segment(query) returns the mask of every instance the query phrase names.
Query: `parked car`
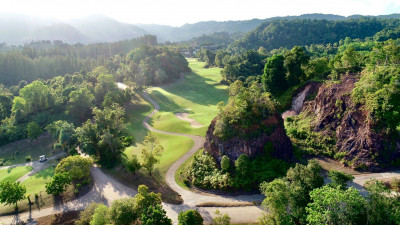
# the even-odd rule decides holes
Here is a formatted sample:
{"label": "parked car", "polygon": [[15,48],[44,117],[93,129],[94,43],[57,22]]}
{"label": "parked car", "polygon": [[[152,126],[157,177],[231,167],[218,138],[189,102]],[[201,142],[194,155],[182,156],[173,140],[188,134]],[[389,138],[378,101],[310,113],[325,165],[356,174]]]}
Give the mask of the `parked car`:
{"label": "parked car", "polygon": [[43,155],[39,157],[39,162],[43,162],[47,160],[48,158],[47,159],[45,155]]}

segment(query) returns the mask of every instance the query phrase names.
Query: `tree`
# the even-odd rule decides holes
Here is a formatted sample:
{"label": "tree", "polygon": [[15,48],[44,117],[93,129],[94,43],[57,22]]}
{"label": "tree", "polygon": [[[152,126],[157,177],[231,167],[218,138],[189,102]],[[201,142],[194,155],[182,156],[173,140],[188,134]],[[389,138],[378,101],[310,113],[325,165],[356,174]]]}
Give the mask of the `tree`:
{"label": "tree", "polygon": [[37,139],[43,131],[41,128],[36,122],[32,121],[33,122],[28,123],[27,127],[27,131],[28,137],[32,140]]}
{"label": "tree", "polygon": [[[19,91],[19,99],[14,99],[13,111],[14,113],[18,107],[26,114],[34,113],[40,111],[47,109],[52,106],[54,101],[49,88],[41,81],[35,81],[30,84],[26,86]],[[20,100],[23,104],[17,107],[18,100]]]}
{"label": "tree", "polygon": [[221,168],[222,172],[227,173],[225,172],[229,172],[231,166],[229,157],[225,155],[223,155],[221,159]]}
{"label": "tree", "polygon": [[143,143],[144,146],[142,150],[142,157],[143,165],[142,165],[149,173],[151,175],[154,168],[155,164],[159,163],[159,159],[158,158],[156,158],[161,156],[164,149],[163,148],[159,143],[157,139],[154,135],[150,134],[145,137],[145,139]]}
{"label": "tree", "polygon": [[237,160],[235,161],[236,181],[236,185],[240,187],[249,188],[248,186],[251,181],[251,167],[250,160],[248,156],[244,154],[241,154]]}
{"label": "tree", "polygon": [[287,172],[286,178],[288,179],[290,185],[291,205],[292,216],[303,223],[305,222],[305,208],[310,201],[310,196],[309,194],[313,189],[321,187],[324,183],[324,178],[320,175],[321,167],[316,160],[310,160],[306,166],[300,164],[296,164],[295,168],[290,168]]}
{"label": "tree", "polygon": [[327,186],[323,186],[322,188],[318,188],[310,192],[311,201],[306,208],[307,214],[307,221],[309,225],[329,224],[336,225],[347,224],[366,224],[366,202],[357,189],[350,187],[349,189],[345,190],[340,189],[340,187],[334,188]]}
{"label": "tree", "polygon": [[90,168],[92,167],[93,163],[92,159],[90,158],[84,157],[77,155],[75,156],[70,156],[61,160],[59,164],[57,166],[55,170],[55,174],[68,172],[68,173],[73,181],[76,181],[90,178]]}
{"label": "tree", "polygon": [[141,218],[142,225],[156,225],[154,224],[161,225],[172,225],[172,221],[166,216],[166,212],[159,203],[155,206],[149,206],[148,209],[143,212]]}
{"label": "tree", "polygon": [[97,203],[91,203],[91,204],[87,206],[84,210],[80,212],[79,217],[79,218],[76,222],[75,220],[75,225],[90,225],[90,222],[92,219],[96,209],[98,207],[103,204]]}
{"label": "tree", "polygon": [[[12,107],[12,101],[13,97],[11,94],[4,91],[0,96],[0,121],[10,116]],[[3,91],[4,90],[0,90],[1,91]]]}
{"label": "tree", "polygon": [[67,104],[67,113],[71,115],[81,122],[88,118],[91,112],[91,108],[94,100],[94,95],[85,87],[71,92],[69,95],[69,100]]}
{"label": "tree", "polygon": [[228,214],[224,214],[222,215],[219,210],[216,210],[215,212],[216,216],[217,217],[213,218],[212,225],[230,225],[230,218]]}
{"label": "tree", "polygon": [[297,163],[295,167],[289,169],[285,178],[281,179],[276,179],[270,183],[264,182],[259,187],[266,197],[263,202],[263,206],[267,208],[270,212],[264,219],[263,217],[264,222],[268,223],[272,221],[275,224],[306,224],[306,213],[305,209],[307,204],[311,202],[310,196],[309,194],[313,189],[321,187],[324,183],[323,177],[320,175],[321,167],[315,160],[310,160],[307,166],[305,166]]}
{"label": "tree", "polygon": [[260,185],[260,189],[266,198],[263,200],[262,205],[264,207],[269,211],[264,218],[260,219],[264,222],[261,224],[293,224],[290,214],[290,200],[291,198],[289,190],[289,184],[286,180],[282,179],[276,179],[269,183],[265,182]]}
{"label": "tree", "polygon": [[384,185],[382,181],[372,180],[367,182],[365,186],[368,192],[368,196],[367,199],[369,200],[367,205],[368,215],[368,224],[400,224],[400,196],[394,193],[386,187]]}
{"label": "tree", "polygon": [[182,211],[179,213],[178,218],[178,225],[203,225],[203,219],[199,212],[197,210],[189,209],[191,210]]}
{"label": "tree", "polygon": [[114,218],[109,215],[109,210],[106,205],[100,204],[94,211],[93,217],[90,223],[90,225],[103,225],[110,224],[111,222],[111,218]]}
{"label": "tree", "polygon": [[137,193],[134,197],[135,205],[135,210],[139,215],[145,211],[151,206],[155,207],[157,205],[162,203],[161,196],[161,194],[152,192],[150,194],[148,191],[148,187],[144,185],[139,185],[138,190],[138,195]]}
{"label": "tree", "polygon": [[136,172],[136,171],[140,170],[141,166],[141,165],[136,155],[132,155],[132,157],[126,159],[125,164],[126,167],[128,171],[135,174]]}
{"label": "tree", "polygon": [[26,189],[27,188],[19,183],[21,182],[15,182],[5,181],[1,183],[0,184],[0,203],[3,203],[7,205],[15,204],[15,208],[18,209],[18,204],[17,206],[18,201],[19,201],[25,198]]}
{"label": "tree", "polygon": [[63,193],[70,184],[71,184],[72,180],[72,179],[68,172],[65,172],[61,173],[56,173],[48,184],[47,182],[45,186],[46,190],[46,193],[56,195]]}
{"label": "tree", "polygon": [[137,220],[140,213],[135,210],[135,202],[133,198],[122,198],[124,199],[119,199],[114,201],[111,206],[109,210],[109,215],[115,224],[116,225],[127,225],[132,224]]}
{"label": "tree", "polygon": [[347,182],[351,181],[355,178],[354,177],[353,175],[342,172],[341,171],[331,170],[330,172],[329,170],[328,176],[331,180],[332,181],[331,185],[335,188],[340,186],[342,189],[346,189],[347,187]]}
{"label": "tree", "polygon": [[59,144],[61,144],[64,149],[70,148],[69,149],[76,147],[75,146],[77,141],[77,137],[75,128],[73,124],[66,121],[60,120],[59,120],[47,125],[45,129],[55,138],[57,139]]}
{"label": "tree", "polygon": [[298,46],[294,46],[291,51],[286,53],[285,56],[284,65],[287,71],[286,78],[287,81],[290,87],[298,84],[306,79],[305,74],[302,68],[302,66],[307,65],[308,62],[310,58],[307,54],[302,47]]}
{"label": "tree", "polygon": [[284,62],[285,58],[281,55],[275,55],[271,57],[270,57],[265,65],[264,72],[262,76],[262,82],[264,86],[265,89],[275,95],[280,93],[281,92],[286,89],[287,85],[286,78],[286,70],[284,66]]}

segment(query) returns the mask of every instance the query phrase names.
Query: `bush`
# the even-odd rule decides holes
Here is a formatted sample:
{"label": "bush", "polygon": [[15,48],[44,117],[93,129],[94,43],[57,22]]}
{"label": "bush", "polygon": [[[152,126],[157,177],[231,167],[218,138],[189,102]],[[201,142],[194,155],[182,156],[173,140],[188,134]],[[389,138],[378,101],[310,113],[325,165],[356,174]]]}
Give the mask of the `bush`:
{"label": "bush", "polygon": [[115,225],[133,224],[138,218],[137,212],[135,210],[135,203],[133,199],[134,198],[122,198],[124,199],[115,200],[112,204],[109,210],[109,214],[112,219],[115,223]]}
{"label": "bush", "polygon": [[182,211],[180,212],[178,216],[178,225],[203,225],[203,219],[199,212],[196,210],[190,209],[192,210]]}
{"label": "bush", "polygon": [[341,187],[342,189],[346,189],[347,187],[347,182],[351,181],[355,178],[354,177],[353,175],[342,172],[341,171],[331,170],[330,172],[329,170],[328,177],[330,178],[332,182],[330,185],[333,187]]}
{"label": "bush", "polygon": [[110,218],[113,218],[109,216],[109,211],[107,207],[107,206],[100,204],[94,211],[93,218],[90,223],[90,225],[101,225],[110,224],[111,221]]}
{"label": "bush", "polygon": [[90,168],[92,167],[93,163],[92,159],[88,158],[85,158],[78,155],[79,156],[70,156],[61,160],[61,161],[57,166],[55,170],[56,175],[58,173],[68,172],[70,175],[72,180],[75,181],[79,180],[88,179],[90,178]]}
{"label": "bush", "polygon": [[25,158],[26,162],[28,162],[32,161],[32,160],[31,156],[26,156]]}

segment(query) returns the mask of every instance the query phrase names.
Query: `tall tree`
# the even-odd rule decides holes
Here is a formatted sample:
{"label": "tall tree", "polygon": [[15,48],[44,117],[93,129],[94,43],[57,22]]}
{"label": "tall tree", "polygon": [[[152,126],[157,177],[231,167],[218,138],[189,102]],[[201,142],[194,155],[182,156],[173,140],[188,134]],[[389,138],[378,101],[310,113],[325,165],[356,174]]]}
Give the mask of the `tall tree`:
{"label": "tall tree", "polygon": [[307,64],[310,58],[301,46],[295,46],[291,51],[286,53],[285,56],[284,65],[287,71],[286,78],[287,81],[290,86],[296,85],[305,80],[306,79],[305,74],[302,68],[302,66]]}
{"label": "tall tree", "polygon": [[33,122],[28,123],[27,127],[27,131],[28,137],[32,140],[37,139],[43,131],[42,129],[36,122],[32,121]]}
{"label": "tall tree", "polygon": [[82,122],[89,117],[94,99],[94,95],[85,87],[71,92],[69,95],[69,100],[67,104],[67,112],[78,120],[78,121]]}
{"label": "tall tree", "polygon": [[163,148],[159,143],[157,139],[154,135],[150,134],[145,137],[144,143],[143,141],[142,158],[143,166],[149,173],[151,175],[155,165],[156,164],[160,162],[158,158],[159,157],[161,156],[164,149]]}
{"label": "tall tree", "polygon": [[286,80],[286,70],[284,66],[284,62],[285,58],[281,55],[273,55],[275,56],[270,57],[265,65],[264,72],[262,76],[262,80],[265,89],[275,95],[284,90],[285,90],[287,85]]}

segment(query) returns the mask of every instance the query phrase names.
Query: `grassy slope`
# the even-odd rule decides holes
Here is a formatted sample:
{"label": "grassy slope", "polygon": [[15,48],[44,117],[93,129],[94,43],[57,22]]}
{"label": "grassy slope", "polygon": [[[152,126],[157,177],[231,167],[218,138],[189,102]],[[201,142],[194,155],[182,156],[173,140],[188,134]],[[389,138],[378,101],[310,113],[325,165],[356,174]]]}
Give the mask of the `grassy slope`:
{"label": "grassy slope", "polygon": [[32,170],[32,167],[28,166],[22,166],[20,167],[16,167],[5,169],[1,169],[0,172],[0,183],[4,181],[9,181],[14,182],[24,175]]}
{"label": "grassy slope", "polygon": [[[150,122],[153,127],[160,130],[204,136],[211,121],[216,115],[218,111],[216,104],[221,101],[227,101],[227,95],[226,86],[219,84],[221,77],[219,68],[215,68],[203,69],[204,62],[199,62],[195,59],[189,59],[189,65],[193,72],[185,75],[185,79],[179,83],[169,85],[162,88],[154,88],[150,93],[151,98],[158,102],[160,106],[160,112],[156,114]],[[203,125],[202,127],[198,128],[191,127],[189,122],[183,121],[175,117],[175,113],[179,112],[183,112],[190,113],[190,118],[194,119]]]}
{"label": "grassy slope", "polygon": [[7,166],[26,162],[25,157],[27,156],[31,156],[33,160],[38,160],[40,155],[46,155],[47,157],[51,156],[60,152],[62,150],[54,150],[53,147],[55,140],[51,136],[46,134],[38,138],[38,140],[31,141],[27,139],[11,143],[0,147],[0,163],[3,162],[4,166]]}

